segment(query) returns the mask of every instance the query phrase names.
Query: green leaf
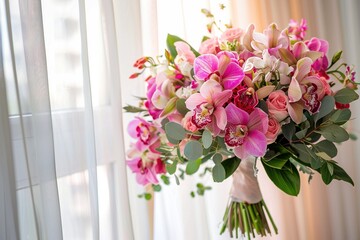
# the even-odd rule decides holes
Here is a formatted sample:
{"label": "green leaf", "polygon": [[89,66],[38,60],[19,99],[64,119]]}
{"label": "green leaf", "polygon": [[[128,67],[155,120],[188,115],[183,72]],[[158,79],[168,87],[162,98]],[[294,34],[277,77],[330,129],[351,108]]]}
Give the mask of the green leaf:
{"label": "green leaf", "polygon": [[202,134],[202,140],[204,148],[207,149],[212,145],[212,142],[213,140],[211,132],[207,130],[204,130]]}
{"label": "green leaf", "polygon": [[166,169],[168,173],[172,175],[173,174],[176,172],[177,166],[177,161],[173,161],[173,163],[171,164],[166,164]]}
{"label": "green leaf", "polygon": [[328,164],[332,164],[330,163],[326,164],[324,164],[321,168],[321,176],[324,183],[328,185],[333,179],[331,175],[327,166]]}
{"label": "green leaf", "polygon": [[207,36],[203,36],[202,40],[200,41],[203,42],[207,40],[211,38]]}
{"label": "green leaf", "polygon": [[144,109],[142,108],[129,105],[126,106],[122,108],[127,112],[132,113],[137,113],[147,111],[147,109]]}
{"label": "green leaf", "polygon": [[[174,35],[168,34],[166,39],[167,47],[169,50],[174,60],[177,55],[177,52],[174,43],[180,41],[184,42],[188,44],[188,43],[179,37]],[[200,55],[194,48],[189,45],[191,50],[195,55],[197,58]]]}
{"label": "green leaf", "polygon": [[349,136],[350,139],[353,140],[357,140],[358,139],[357,135],[356,135],[352,133],[350,133]]}
{"label": "green leaf", "polygon": [[266,103],[267,102],[263,100],[259,100],[258,106],[256,107],[258,107],[266,113],[268,114],[268,107]]}
{"label": "green leaf", "polygon": [[144,197],[146,200],[150,200],[152,197],[151,193],[144,193]]}
{"label": "green leaf", "polygon": [[318,113],[314,115],[314,119],[315,123],[320,119],[327,115],[332,111],[334,110],[335,105],[335,101],[334,97],[330,96],[325,96],[321,102],[321,106],[320,109]]}
{"label": "green leaf", "polygon": [[213,161],[216,165],[221,164],[223,158],[221,154],[217,153],[213,156],[212,160],[213,158]]}
{"label": "green leaf", "polygon": [[297,196],[299,194],[300,188],[300,179],[298,171],[292,163],[288,164],[288,166],[291,170],[292,171],[286,170],[281,170],[273,168],[268,166],[263,162],[264,169],[271,180],[276,186],[286,193],[293,196]]}
{"label": "green leaf", "polygon": [[163,110],[160,115],[160,117],[163,117],[167,115],[175,109],[177,100],[178,98],[176,97],[174,97],[170,99]]}
{"label": "green leaf", "polygon": [[177,185],[180,185],[180,181],[179,178],[175,175],[174,174],[175,180]]}
{"label": "green leaf", "polygon": [[285,138],[291,142],[292,138],[295,133],[295,126],[294,122],[291,121],[291,122],[282,126],[282,132]]}
{"label": "green leaf", "polygon": [[327,140],[325,140],[318,142],[315,146],[316,150],[320,152],[324,152],[329,156],[332,158],[334,158],[337,154],[337,149],[335,145],[331,142]]}
{"label": "green leaf", "polygon": [[320,133],[328,140],[332,142],[343,142],[349,139],[349,135],[345,129],[337,125],[333,124],[334,125],[330,125],[323,127],[321,127],[319,133]]}
{"label": "green leaf", "polygon": [[335,164],[333,164],[334,169],[333,178],[338,180],[342,180],[347,182],[353,185],[354,187],[354,183],[350,176],[339,166]]}
{"label": "green leaf", "polygon": [[359,96],[353,89],[345,88],[344,88],[335,93],[335,101],[339,103],[346,104],[356,100],[360,97]]}
{"label": "green leaf", "polygon": [[238,167],[241,161],[240,159],[236,157],[231,157],[233,158],[229,158],[221,162],[221,163],[225,170],[226,174],[225,179],[232,175]]}
{"label": "green leaf", "polygon": [[319,157],[327,161],[331,161],[333,159],[325,152],[316,152],[315,154]]}
{"label": "green leaf", "polygon": [[263,163],[270,167],[278,169],[282,169],[283,167],[287,162],[291,156],[291,154],[289,153],[285,154],[283,154],[275,157],[268,161],[267,161],[264,159]]}
{"label": "green leaf", "polygon": [[177,100],[176,103],[176,108],[178,112],[184,116],[189,110],[190,109],[187,109],[185,102],[186,100],[182,98],[181,98]]}
{"label": "green leaf", "polygon": [[290,162],[297,168],[302,172],[309,175],[308,180],[308,182],[309,184],[312,179],[313,174],[314,174],[311,168],[301,163],[300,162],[300,161],[292,157],[291,159],[290,157]]}
{"label": "green leaf", "polygon": [[165,175],[161,175],[161,177],[160,177],[162,181],[163,181],[165,185],[169,185],[170,183],[169,177]]}
{"label": "green leaf", "polygon": [[155,185],[153,184],[152,186],[154,191],[156,192],[160,192],[161,190],[161,185]]}
{"label": "green leaf", "polygon": [[166,122],[165,129],[166,135],[172,139],[177,140],[182,140],[185,138],[186,132],[184,128],[179,124],[174,122],[168,122],[167,124]]}
{"label": "green leaf", "polygon": [[341,109],[334,111],[334,112],[329,119],[331,121],[334,123],[341,125],[345,123],[350,119],[351,115],[351,111],[348,109]]}
{"label": "green leaf", "polygon": [[197,172],[201,164],[201,160],[200,158],[193,161],[189,161],[186,166],[186,174],[191,175]]}
{"label": "green leaf", "polygon": [[328,162],[327,165],[329,172],[331,176],[334,174],[334,165],[332,163]]}
{"label": "green leaf", "polygon": [[194,191],[192,191],[191,190],[190,195],[193,199],[195,196],[195,195]]}
{"label": "green leaf", "polygon": [[310,154],[309,153],[307,146],[303,144],[292,144],[291,146],[297,151],[299,155],[299,159],[303,162],[306,163],[310,163],[312,158]]}
{"label": "green leaf", "polygon": [[217,164],[213,167],[212,172],[214,182],[220,182],[224,181],[226,177],[226,173],[224,168],[223,165],[219,164]]}
{"label": "green leaf", "polygon": [[192,140],[193,141],[189,141],[185,146],[184,150],[184,154],[188,160],[195,160],[201,157],[203,153],[203,148],[200,142]]}

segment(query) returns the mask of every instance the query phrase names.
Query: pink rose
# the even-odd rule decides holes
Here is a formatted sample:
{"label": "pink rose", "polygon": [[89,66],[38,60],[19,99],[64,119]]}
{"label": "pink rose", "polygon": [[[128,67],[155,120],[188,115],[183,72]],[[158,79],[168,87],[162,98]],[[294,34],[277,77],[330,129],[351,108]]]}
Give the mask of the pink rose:
{"label": "pink rose", "polygon": [[191,132],[196,132],[198,129],[194,123],[193,124],[192,118],[193,114],[190,110],[184,117],[182,120],[182,124],[183,128]]}
{"label": "pink rose", "polygon": [[268,130],[266,134],[265,135],[267,140],[267,144],[270,144],[276,141],[278,135],[280,134],[281,130],[281,126],[278,121],[273,118],[270,117],[268,123]]}
{"label": "pink rose", "polygon": [[240,41],[241,36],[244,34],[244,30],[240,28],[231,28],[229,29],[228,29],[221,35],[220,40],[223,42],[231,42],[236,41],[234,40]]}
{"label": "pink rose", "polygon": [[200,46],[199,53],[202,54],[216,54],[216,48],[220,47],[219,46],[218,38],[211,38],[202,42]]}
{"label": "pink rose", "polygon": [[279,122],[283,120],[289,115],[287,109],[288,102],[288,98],[284,92],[280,90],[279,90],[272,92],[269,96],[267,100],[267,104],[269,112],[269,115],[275,119]]}

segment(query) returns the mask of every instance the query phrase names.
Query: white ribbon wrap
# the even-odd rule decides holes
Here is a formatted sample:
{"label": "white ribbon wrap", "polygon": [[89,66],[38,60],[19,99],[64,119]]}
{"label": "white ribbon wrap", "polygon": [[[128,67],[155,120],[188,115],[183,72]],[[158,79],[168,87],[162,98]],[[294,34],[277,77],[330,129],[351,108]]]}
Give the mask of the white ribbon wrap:
{"label": "white ribbon wrap", "polygon": [[255,158],[249,158],[242,160],[237,170],[233,174],[233,181],[231,189],[230,194],[232,201],[239,202],[244,202],[252,204],[260,202],[262,198],[261,192],[259,187],[257,178],[254,174],[254,170]]}

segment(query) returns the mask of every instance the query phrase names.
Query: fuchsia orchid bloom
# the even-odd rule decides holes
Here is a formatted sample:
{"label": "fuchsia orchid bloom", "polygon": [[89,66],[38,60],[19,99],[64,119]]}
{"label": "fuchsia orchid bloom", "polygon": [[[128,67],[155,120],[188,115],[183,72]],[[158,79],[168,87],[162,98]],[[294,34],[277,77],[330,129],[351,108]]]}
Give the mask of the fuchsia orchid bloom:
{"label": "fuchsia orchid bloom", "polygon": [[225,111],[223,105],[228,101],[232,94],[232,90],[223,90],[222,86],[218,82],[214,80],[210,79],[203,84],[200,89],[200,93],[196,93],[190,96],[186,101],[186,107],[193,112],[192,121],[196,127],[200,129],[206,126],[210,129],[215,136],[219,134],[220,130],[224,130],[227,122]]}
{"label": "fuchsia orchid bloom", "polygon": [[234,154],[241,159],[245,159],[250,156],[259,157],[264,155],[266,151],[267,145],[267,140],[265,135],[268,129],[268,118],[267,114],[258,108],[255,109],[249,114],[245,111],[237,107],[231,102],[225,109],[227,117],[228,123],[225,129],[225,136],[224,138],[226,145],[234,149]]}
{"label": "fuchsia orchid bloom", "polygon": [[154,123],[148,122],[141,118],[137,117],[129,123],[128,128],[128,132],[131,137],[138,140],[135,144],[136,148],[140,151],[145,151],[143,150],[149,149],[154,152],[158,152],[155,150],[158,145],[159,136],[158,136],[160,129]]}
{"label": "fuchsia orchid bloom", "polygon": [[218,81],[225,89],[233,89],[240,84],[244,77],[244,73],[239,65],[238,60],[238,54],[231,52],[224,52],[217,53],[217,55],[209,54],[205,54],[200,56],[195,59],[194,64],[194,72],[196,77],[200,80],[207,81],[211,79]]}
{"label": "fuchsia orchid bloom", "polygon": [[154,153],[149,151],[145,151],[141,156],[142,157],[135,157],[134,159],[127,161],[127,164],[134,174],[135,172],[136,174],[136,179],[139,184],[146,185],[150,183],[153,184],[159,184],[156,174],[166,173],[165,165],[162,161],[159,154]]}

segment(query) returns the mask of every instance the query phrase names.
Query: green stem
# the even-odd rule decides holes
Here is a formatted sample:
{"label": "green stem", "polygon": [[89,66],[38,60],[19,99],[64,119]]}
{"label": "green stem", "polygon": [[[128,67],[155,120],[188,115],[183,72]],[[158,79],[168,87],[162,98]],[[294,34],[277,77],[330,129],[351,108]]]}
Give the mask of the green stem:
{"label": "green stem", "polygon": [[261,202],[265,209],[267,214],[270,219],[270,221],[273,227],[276,234],[278,234],[278,230],[274,221],[273,220],[273,219],[263,199]]}
{"label": "green stem", "polygon": [[240,203],[242,215],[243,220],[245,228],[245,232],[247,236],[248,240],[250,240],[250,234],[249,223],[246,212],[246,208],[244,204],[245,203]]}

